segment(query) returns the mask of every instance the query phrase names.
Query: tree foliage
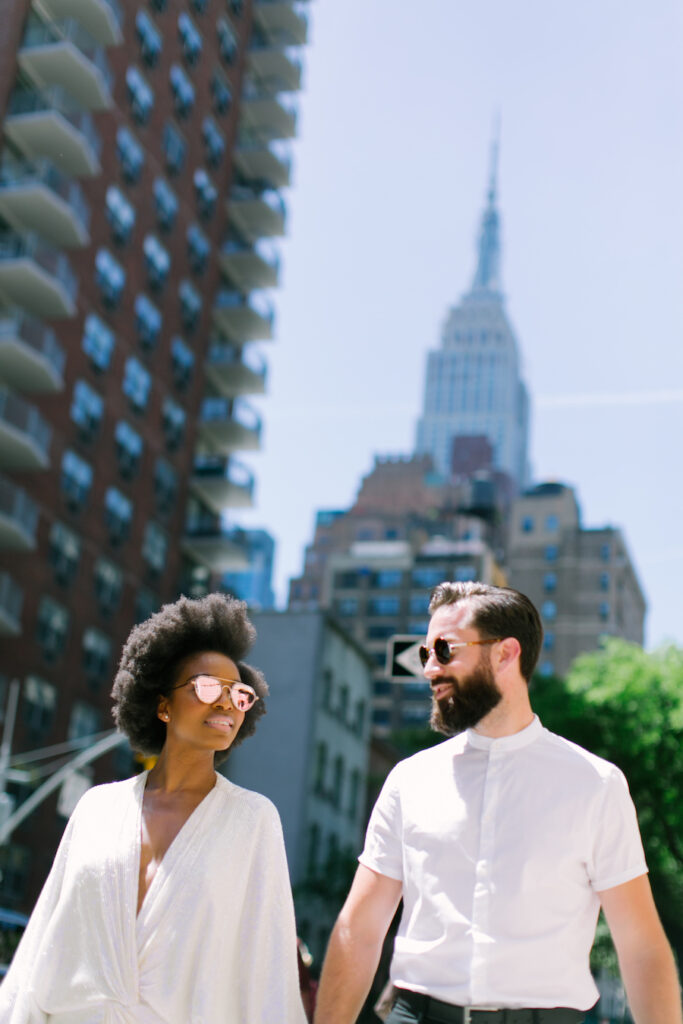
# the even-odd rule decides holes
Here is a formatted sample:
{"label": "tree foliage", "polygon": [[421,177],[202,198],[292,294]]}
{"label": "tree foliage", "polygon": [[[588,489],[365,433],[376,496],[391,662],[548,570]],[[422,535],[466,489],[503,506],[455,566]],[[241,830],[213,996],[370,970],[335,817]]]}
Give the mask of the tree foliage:
{"label": "tree foliage", "polygon": [[532,690],[532,703],[545,726],[618,765],[626,775],[637,810],[653,890],[660,915],[670,939],[683,961],[683,650],[670,646],[650,653],[637,646],[610,637],[600,651],[578,657],[565,680],[535,679]]}

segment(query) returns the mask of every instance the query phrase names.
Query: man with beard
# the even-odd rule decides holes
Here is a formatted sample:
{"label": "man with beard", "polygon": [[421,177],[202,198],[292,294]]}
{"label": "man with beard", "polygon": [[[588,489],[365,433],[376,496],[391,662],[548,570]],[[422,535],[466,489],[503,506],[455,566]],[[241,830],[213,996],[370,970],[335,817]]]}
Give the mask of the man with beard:
{"label": "man with beard", "polygon": [[682,1024],[680,995],[673,957],[654,907],[635,814],[624,776],[616,767],[544,729],[530,706],[528,687],[541,648],[542,628],[535,606],[518,591],[475,583],[442,583],[431,595],[429,633],[419,654],[433,694],[432,727],[453,737],[398,764],[388,777],[372,813],[357,873],[330,940],[319,991],[315,1024],[351,1024],[356,1020],[376,971],[383,940],[401,898],[403,907],[390,973],[397,997],[386,1022],[395,1024],[579,1024],[599,996],[588,965],[600,905],[604,910],[614,940],[635,1024]]}

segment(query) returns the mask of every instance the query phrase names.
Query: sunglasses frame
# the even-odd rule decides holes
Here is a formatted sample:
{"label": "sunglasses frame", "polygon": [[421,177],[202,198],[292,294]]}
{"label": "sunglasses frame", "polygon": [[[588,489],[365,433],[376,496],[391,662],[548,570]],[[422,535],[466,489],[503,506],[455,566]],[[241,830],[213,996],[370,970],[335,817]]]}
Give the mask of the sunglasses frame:
{"label": "sunglasses frame", "polygon": [[[202,703],[208,706],[215,703],[222,697],[225,690],[227,687],[229,697],[233,707],[237,710],[243,710],[245,714],[254,707],[256,702],[260,699],[259,696],[251,686],[245,683],[240,679],[227,679],[216,676],[210,673],[197,673],[183,682],[178,686],[183,686],[191,683],[198,700]],[[222,684],[222,688],[218,697],[211,701],[204,701],[199,694],[196,682],[196,679],[207,678]],[[233,699],[232,692],[235,687],[243,687],[254,695],[254,699],[247,709],[240,708],[236,700]]]}
{"label": "sunglasses frame", "polygon": [[[425,668],[433,652],[438,663],[443,666],[448,665],[453,659],[454,653],[457,649],[470,646],[489,645],[500,642],[501,638],[494,638],[481,640],[463,641],[462,642],[450,641],[443,637],[436,637],[434,644],[430,649],[425,644],[419,647],[418,654],[421,665]],[[445,660],[436,652],[436,644],[447,645],[448,653],[449,657]]]}

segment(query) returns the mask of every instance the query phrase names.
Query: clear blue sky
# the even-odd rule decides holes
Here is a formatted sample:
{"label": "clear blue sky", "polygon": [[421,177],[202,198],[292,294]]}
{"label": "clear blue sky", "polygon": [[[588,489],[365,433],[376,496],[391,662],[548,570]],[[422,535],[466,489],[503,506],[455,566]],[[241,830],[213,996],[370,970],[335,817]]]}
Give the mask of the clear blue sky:
{"label": "clear blue sky", "polygon": [[585,526],[616,525],[623,529],[648,599],[648,644],[669,638],[683,645],[683,458],[679,451],[683,428],[683,115],[683,12],[677,0],[577,0],[573,3],[437,0],[318,0],[310,5],[312,26],[289,218],[275,342],[266,346],[271,369],[268,395],[258,402],[265,419],[264,450],[249,459],[258,475],[257,507],[238,521],[267,527],[278,539],[276,589],[282,603],[288,578],[299,573],[317,508],[348,508],[375,454],[409,453],[421,404],[426,352],[437,345],[445,312],[469,286],[488,171],[490,137],[497,110],[502,121],[499,191],[503,230],[503,280],[508,309],[520,343],[533,408],[531,453],[534,478],[563,480],[577,487]]}

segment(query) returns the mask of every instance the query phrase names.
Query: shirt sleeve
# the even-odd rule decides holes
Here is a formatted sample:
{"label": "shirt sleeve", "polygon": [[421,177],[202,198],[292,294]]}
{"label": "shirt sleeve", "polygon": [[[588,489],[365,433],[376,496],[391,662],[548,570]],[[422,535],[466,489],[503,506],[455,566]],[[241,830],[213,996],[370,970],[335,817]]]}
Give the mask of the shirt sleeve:
{"label": "shirt sleeve", "polygon": [[613,767],[604,781],[602,797],[598,807],[595,825],[592,857],[587,867],[593,890],[600,891],[622,884],[648,872],[634,805],[630,795],[626,778],[618,768]]}
{"label": "shirt sleeve", "polygon": [[373,809],[367,829],[364,850],[358,858],[361,864],[380,874],[403,881],[403,861],[402,820],[399,781],[399,772],[396,767],[388,776]]}

